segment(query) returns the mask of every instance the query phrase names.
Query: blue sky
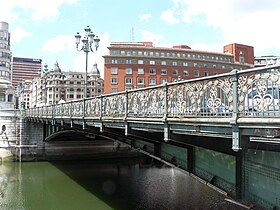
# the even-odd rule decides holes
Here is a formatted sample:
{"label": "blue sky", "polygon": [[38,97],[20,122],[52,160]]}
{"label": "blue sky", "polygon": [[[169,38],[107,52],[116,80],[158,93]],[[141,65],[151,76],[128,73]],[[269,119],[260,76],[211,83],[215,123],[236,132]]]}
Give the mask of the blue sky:
{"label": "blue sky", "polygon": [[221,52],[225,44],[238,43],[254,46],[255,50],[255,56],[268,55],[280,55],[280,31],[278,21],[280,17],[280,0],[211,0],[143,0],[139,1],[125,0],[26,0],[0,0],[0,21],[8,22],[11,35],[11,49],[14,57],[41,58],[51,69],[57,60],[63,71],[85,71],[85,57],[84,53],[76,51],[74,34],[78,32],[82,34],[86,26],[90,26],[93,32],[101,38],[100,47],[97,53],[89,53],[89,69],[96,60],[103,76],[103,60],[102,55],[108,54],[107,48],[112,41],[153,41],[156,46],[170,46],[178,44],[188,44],[192,49]]}

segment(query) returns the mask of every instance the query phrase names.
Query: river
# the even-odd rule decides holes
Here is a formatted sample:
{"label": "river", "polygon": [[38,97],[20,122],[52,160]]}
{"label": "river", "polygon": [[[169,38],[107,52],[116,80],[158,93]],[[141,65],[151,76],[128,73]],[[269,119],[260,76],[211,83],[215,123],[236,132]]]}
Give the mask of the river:
{"label": "river", "polygon": [[122,210],[146,209],[151,210],[219,209],[245,209],[225,200],[225,196],[185,173],[179,170],[160,163],[151,164],[135,159],[127,159],[85,160],[76,160],[45,162],[9,162],[0,164],[0,210],[107,210],[111,209]]}

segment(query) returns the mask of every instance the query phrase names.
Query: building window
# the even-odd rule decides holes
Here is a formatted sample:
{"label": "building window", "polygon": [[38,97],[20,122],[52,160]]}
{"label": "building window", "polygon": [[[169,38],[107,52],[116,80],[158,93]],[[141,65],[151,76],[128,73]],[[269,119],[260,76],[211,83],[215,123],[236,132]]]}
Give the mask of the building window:
{"label": "building window", "polygon": [[178,71],[177,70],[173,70],[172,74],[174,75],[178,75]]}
{"label": "building window", "polygon": [[112,59],[112,64],[117,64],[117,62],[118,64],[117,59]]}
{"label": "building window", "polygon": [[188,66],[188,62],[183,62],[183,66]]}
{"label": "building window", "polygon": [[131,64],[132,62],[129,58],[127,61],[126,59],[126,64]]}
{"label": "building window", "polygon": [[166,65],[166,61],[161,61],[161,65]]}
{"label": "building window", "polygon": [[132,68],[126,68],[126,74],[132,74]]}
{"label": "building window", "polygon": [[121,55],[125,55],[125,51],[121,51]]}
{"label": "building window", "polygon": [[77,99],[80,99],[81,97],[81,95],[79,93],[77,96]]}
{"label": "building window", "polygon": [[143,64],[144,63],[143,60],[138,60],[138,64]]}
{"label": "building window", "polygon": [[199,71],[198,70],[194,70],[194,77],[199,77]]}
{"label": "building window", "polygon": [[13,96],[14,95],[10,94],[8,96],[8,102],[12,102],[13,100]]}
{"label": "building window", "polygon": [[155,85],[156,83],[156,79],[154,78],[150,78],[149,81],[150,86],[151,85]]}
{"label": "building window", "polygon": [[138,74],[144,74],[144,69],[142,68],[138,68]]}
{"label": "building window", "polygon": [[132,78],[130,77],[126,77],[125,80],[125,84],[132,84]]}
{"label": "building window", "polygon": [[117,78],[111,78],[111,84],[117,84],[118,82]]}
{"label": "building window", "polygon": [[70,92],[74,92],[74,88],[70,88],[69,90]]}
{"label": "building window", "polygon": [[5,95],[6,94],[2,93],[0,95],[0,102],[5,102]]}
{"label": "building window", "polygon": [[196,63],[194,63],[194,67],[197,67],[199,65]]}
{"label": "building window", "polygon": [[209,74],[206,70],[204,73],[204,76],[209,76]]}
{"label": "building window", "polygon": [[173,61],[172,64],[173,66],[177,66],[177,62],[175,61]]}
{"label": "building window", "polygon": [[129,52],[128,50],[126,53],[127,56],[130,56],[131,54],[130,50]]}
{"label": "building window", "polygon": [[167,70],[165,69],[161,69],[161,75],[167,75]]}
{"label": "building window", "polygon": [[111,92],[114,93],[118,92],[117,89],[118,88],[111,88]]}
{"label": "building window", "polygon": [[152,68],[150,70],[150,74],[154,74],[152,75],[156,74],[156,69]]}
{"label": "building window", "polygon": [[68,96],[72,99],[75,97],[73,96],[75,95],[71,94]]}
{"label": "building window", "polygon": [[138,55],[141,55],[139,56],[143,55],[143,52],[142,51],[138,51]]}
{"label": "building window", "polygon": [[111,69],[111,74],[118,74],[118,68],[114,67],[112,68]]}
{"label": "building window", "polygon": [[154,60],[150,60],[150,65],[155,65],[155,61]]}
{"label": "building window", "polygon": [[167,79],[165,78],[161,78],[161,84],[163,84],[167,83]]}
{"label": "building window", "polygon": [[144,84],[144,78],[138,78],[137,81],[138,84]]}
{"label": "building window", "polygon": [[184,70],[183,73],[184,76],[189,76],[189,74],[188,70]]}

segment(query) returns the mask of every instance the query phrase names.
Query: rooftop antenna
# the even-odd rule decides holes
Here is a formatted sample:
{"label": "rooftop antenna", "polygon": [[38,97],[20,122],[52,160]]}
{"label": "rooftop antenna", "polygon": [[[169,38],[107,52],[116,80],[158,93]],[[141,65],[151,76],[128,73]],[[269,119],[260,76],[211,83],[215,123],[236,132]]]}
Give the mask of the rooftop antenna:
{"label": "rooftop antenna", "polygon": [[134,28],[133,26],[130,32],[130,41],[134,42]]}

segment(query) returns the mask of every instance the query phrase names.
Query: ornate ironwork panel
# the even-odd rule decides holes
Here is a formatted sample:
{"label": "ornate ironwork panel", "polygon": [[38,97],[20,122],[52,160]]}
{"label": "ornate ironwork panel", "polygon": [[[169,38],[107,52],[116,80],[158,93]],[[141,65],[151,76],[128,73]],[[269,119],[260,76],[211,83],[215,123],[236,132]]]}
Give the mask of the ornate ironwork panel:
{"label": "ornate ironwork panel", "polygon": [[238,83],[239,107],[239,112],[246,116],[274,116],[280,114],[280,98],[279,94],[280,90],[280,76],[279,69],[275,69],[271,69],[262,71],[257,71],[253,73],[245,74],[239,76]]}
{"label": "ornate ironwork panel", "polygon": [[162,117],[164,113],[164,108],[165,104],[164,97],[164,88],[162,87],[158,87],[153,89],[148,89],[140,91],[129,92],[128,95],[128,116],[139,117]]}
{"label": "ornate ironwork panel", "polygon": [[214,115],[218,116],[228,114],[233,111],[233,103],[232,82],[230,78],[227,77],[219,79],[207,81],[191,82],[174,85],[168,87],[168,116],[203,116]]}
{"label": "ornate ironwork panel", "polygon": [[86,100],[85,105],[86,103],[86,116],[89,117],[100,117],[101,113],[101,99],[100,97],[98,98],[93,98],[89,100]]}
{"label": "ornate ironwork panel", "polygon": [[75,117],[83,117],[83,100],[79,101],[76,101],[72,103],[72,116]]}
{"label": "ornate ironwork panel", "polygon": [[124,92],[123,94],[111,95],[103,98],[103,116],[110,117],[124,117],[125,115],[125,110],[126,98]]}

